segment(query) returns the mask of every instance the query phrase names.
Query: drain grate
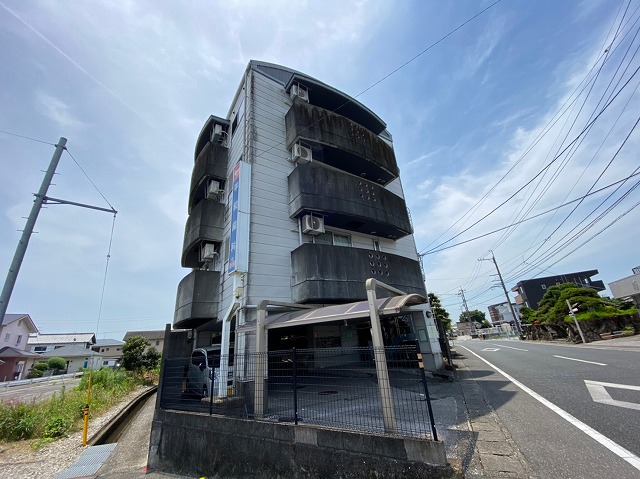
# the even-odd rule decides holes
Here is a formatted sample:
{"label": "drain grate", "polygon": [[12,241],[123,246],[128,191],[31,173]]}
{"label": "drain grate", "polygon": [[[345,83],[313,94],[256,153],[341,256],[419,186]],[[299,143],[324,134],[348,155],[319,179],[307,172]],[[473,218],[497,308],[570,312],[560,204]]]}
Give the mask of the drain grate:
{"label": "drain grate", "polygon": [[83,451],[78,460],[67,469],[58,474],[54,479],[69,479],[80,478],[94,475],[104,463],[115,448],[117,443],[107,444],[89,447]]}

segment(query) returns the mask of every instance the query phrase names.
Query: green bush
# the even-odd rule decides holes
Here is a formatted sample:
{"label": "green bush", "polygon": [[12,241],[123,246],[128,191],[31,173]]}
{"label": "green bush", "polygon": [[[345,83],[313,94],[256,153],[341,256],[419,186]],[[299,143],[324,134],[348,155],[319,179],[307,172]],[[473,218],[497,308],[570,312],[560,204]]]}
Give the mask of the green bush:
{"label": "green bush", "polygon": [[[0,441],[14,441],[26,439],[38,438],[34,445],[38,447],[56,438],[62,437],[81,428],[84,408],[87,400],[87,390],[89,371],[85,371],[79,386],[71,390],[65,390],[42,402],[20,403],[0,403]],[[92,380],[90,411],[90,418],[103,411],[117,404],[139,385],[140,381],[136,382],[134,378],[128,376],[126,372],[107,369],[91,372]]]}
{"label": "green bush", "polygon": [[66,369],[67,365],[67,363],[65,359],[61,357],[52,357],[48,359],[47,364],[48,368],[57,371],[61,370]]}

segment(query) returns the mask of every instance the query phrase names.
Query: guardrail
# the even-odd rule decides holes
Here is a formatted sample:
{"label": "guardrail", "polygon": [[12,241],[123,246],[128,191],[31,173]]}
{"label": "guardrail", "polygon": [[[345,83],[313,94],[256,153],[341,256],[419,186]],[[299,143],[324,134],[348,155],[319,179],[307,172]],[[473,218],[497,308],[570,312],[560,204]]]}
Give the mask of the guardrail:
{"label": "guardrail", "polygon": [[27,379],[19,380],[5,381],[0,383],[0,387],[7,389],[11,387],[22,385],[26,385],[41,382],[46,382],[77,377],[82,376],[83,372],[77,372],[75,373],[70,373],[62,375],[57,375],[45,377]]}

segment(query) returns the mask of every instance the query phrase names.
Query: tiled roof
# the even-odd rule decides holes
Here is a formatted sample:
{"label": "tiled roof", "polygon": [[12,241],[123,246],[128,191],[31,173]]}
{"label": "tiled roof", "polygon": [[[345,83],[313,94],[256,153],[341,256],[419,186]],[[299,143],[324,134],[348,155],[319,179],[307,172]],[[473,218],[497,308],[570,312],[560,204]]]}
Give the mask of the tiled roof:
{"label": "tiled roof", "polygon": [[101,346],[119,346],[124,344],[124,342],[122,341],[117,340],[113,339],[97,339],[95,345],[96,347]]}
{"label": "tiled roof", "polygon": [[137,336],[141,336],[148,340],[157,339],[164,339],[165,331],[163,330],[158,330],[156,331],[131,331],[126,333],[123,339],[125,341],[130,338]]}
{"label": "tiled roof", "polygon": [[48,358],[53,357],[61,357],[65,358],[72,357],[101,357],[101,355],[90,349],[87,349],[80,345],[76,344],[61,347],[54,350],[48,351],[41,355]]}
{"label": "tiled roof", "polygon": [[65,333],[61,334],[40,334],[36,336],[29,336],[27,344],[75,344],[90,343],[95,344],[96,340],[94,333]]}
{"label": "tiled roof", "polygon": [[39,354],[10,347],[5,347],[0,350],[0,357],[10,358],[21,357],[41,357],[41,355]]}
{"label": "tiled roof", "polygon": [[28,314],[5,314],[2,325],[7,325],[12,323],[21,319],[25,319],[29,324],[31,326],[30,331],[34,333],[39,332],[33,321]]}

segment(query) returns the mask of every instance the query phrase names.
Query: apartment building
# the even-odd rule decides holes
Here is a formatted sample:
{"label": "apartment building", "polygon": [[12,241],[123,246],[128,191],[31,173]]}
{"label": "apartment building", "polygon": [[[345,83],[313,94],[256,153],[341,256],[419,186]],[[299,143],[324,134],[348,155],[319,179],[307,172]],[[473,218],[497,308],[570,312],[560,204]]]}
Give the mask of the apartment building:
{"label": "apartment building", "polygon": [[[267,310],[268,350],[296,347],[364,346],[371,344],[367,281],[374,278],[373,286],[383,283],[393,289],[378,288],[381,297],[391,294],[404,298],[380,313],[386,344],[418,340],[423,352],[430,355],[430,368],[441,368],[442,362],[437,332],[426,297],[426,292],[391,136],[384,121],[363,104],[331,86],[290,68],[252,60],[248,65],[225,117],[209,116],[196,141],[181,262],[189,271],[178,286],[173,328],[192,330],[195,347],[222,342],[224,352],[232,343],[237,351],[255,351],[260,341],[260,304]],[[282,302],[290,312],[294,307],[334,308],[284,322]],[[342,312],[336,312],[336,305],[344,305]]]}

